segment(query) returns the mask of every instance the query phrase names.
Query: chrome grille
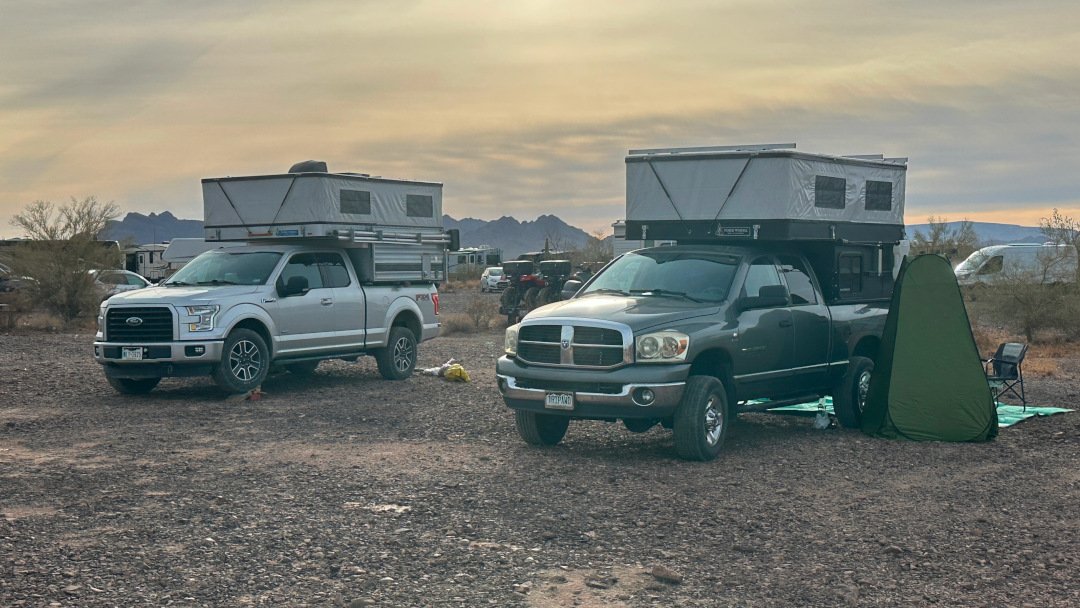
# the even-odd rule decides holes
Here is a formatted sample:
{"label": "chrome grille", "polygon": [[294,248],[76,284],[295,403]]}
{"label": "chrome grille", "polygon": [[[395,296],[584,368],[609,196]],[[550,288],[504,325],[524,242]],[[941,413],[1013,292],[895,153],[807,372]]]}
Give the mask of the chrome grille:
{"label": "chrome grille", "polygon": [[[121,308],[111,308],[107,311],[105,340],[112,342],[161,342],[173,340],[173,317],[170,307],[123,307]],[[136,324],[129,323],[128,319],[139,318],[140,322]]]}
{"label": "chrome grille", "polygon": [[615,328],[589,325],[552,323],[524,325],[520,328],[517,358],[524,362],[545,365],[558,365],[570,367],[603,368],[612,368],[626,363],[628,348],[632,340],[628,329],[624,331]]}

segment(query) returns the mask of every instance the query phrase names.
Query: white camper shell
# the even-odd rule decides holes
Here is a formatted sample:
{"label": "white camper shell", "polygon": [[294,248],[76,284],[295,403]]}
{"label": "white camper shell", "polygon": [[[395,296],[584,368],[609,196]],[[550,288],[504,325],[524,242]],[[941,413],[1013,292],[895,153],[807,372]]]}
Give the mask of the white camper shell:
{"label": "white camper shell", "polygon": [[626,158],[626,239],[710,240],[718,238],[776,240],[845,240],[855,242],[897,242],[902,239],[907,158],[885,158],[881,155],[837,156],[796,152],[794,144],[631,150]]}
{"label": "white camper shell", "polygon": [[1012,244],[989,246],[974,252],[954,269],[958,282],[962,285],[989,284],[1012,280],[1039,283],[1071,283],[1076,281],[1078,262],[1076,248],[1072,245],[1048,243],[1044,244]]}
{"label": "white camper shell", "polygon": [[442,183],[381,178],[359,173],[330,173],[325,171],[325,164],[309,162],[296,165],[288,174],[239,177],[206,178],[202,180],[206,241],[288,241],[298,239],[327,239],[357,250],[350,253],[363,282],[443,281],[446,277],[446,248],[456,245],[456,240],[442,228]]}

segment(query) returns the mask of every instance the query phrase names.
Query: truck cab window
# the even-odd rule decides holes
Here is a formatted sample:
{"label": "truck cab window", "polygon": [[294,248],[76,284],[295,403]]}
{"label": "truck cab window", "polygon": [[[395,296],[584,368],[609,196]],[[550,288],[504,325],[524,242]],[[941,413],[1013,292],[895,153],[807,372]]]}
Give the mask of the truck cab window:
{"label": "truck cab window", "polygon": [[319,263],[323,273],[325,286],[333,288],[345,287],[351,283],[348,271],[340,255],[336,253],[321,253],[317,254]]}
{"label": "truck cab window", "polygon": [[755,297],[759,295],[761,287],[773,285],[779,286],[783,284],[780,278],[775,265],[770,257],[759,257],[752,262],[749,268],[744,282],[743,293],[744,296]]}
{"label": "truck cab window", "polygon": [[779,257],[780,270],[786,280],[791,299],[793,305],[816,304],[817,300],[812,280],[801,259],[795,256],[783,255]]}
{"label": "truck cab window", "polygon": [[301,253],[292,255],[281,274],[280,280],[282,284],[288,284],[291,278],[297,276],[304,277],[307,281],[308,289],[317,289],[325,287],[318,264],[317,254],[313,253]]}

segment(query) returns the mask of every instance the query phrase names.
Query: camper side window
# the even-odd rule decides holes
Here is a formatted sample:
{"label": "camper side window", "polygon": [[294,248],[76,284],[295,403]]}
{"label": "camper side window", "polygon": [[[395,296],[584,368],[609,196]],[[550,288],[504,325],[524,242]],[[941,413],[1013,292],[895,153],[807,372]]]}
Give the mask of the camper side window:
{"label": "camper side window", "polygon": [[366,191],[348,190],[344,189],[340,191],[340,212],[344,214],[371,214],[371,207],[370,192]]}
{"label": "camper side window", "polygon": [[862,256],[857,254],[846,254],[840,256],[837,264],[838,270],[838,289],[840,297],[857,295],[862,292]]}
{"label": "camper side window", "polygon": [[888,211],[892,209],[892,183],[888,182],[868,180],[866,183],[865,202],[865,210]]}
{"label": "camper side window", "polygon": [[818,175],[815,179],[815,207],[822,208],[841,209],[845,209],[846,189],[846,179]]}
{"label": "camper side window", "polygon": [[430,218],[434,216],[433,197],[426,195],[420,195],[408,194],[406,197],[406,213],[408,217],[421,217]]}

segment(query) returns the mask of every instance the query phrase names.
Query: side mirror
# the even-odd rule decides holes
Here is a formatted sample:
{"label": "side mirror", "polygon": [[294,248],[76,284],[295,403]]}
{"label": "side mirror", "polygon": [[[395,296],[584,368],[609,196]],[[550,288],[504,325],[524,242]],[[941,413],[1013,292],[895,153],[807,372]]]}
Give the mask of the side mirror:
{"label": "side mirror", "polygon": [[742,298],[737,301],[737,306],[740,312],[745,310],[765,308],[770,308],[787,305],[788,301],[788,292],[785,286],[777,285],[770,285],[761,287],[757,296],[747,296]]}
{"label": "side mirror", "polygon": [[583,284],[581,281],[571,279],[564,282],[561,292],[562,299],[568,299],[577,293]]}
{"label": "side mirror", "polygon": [[278,280],[277,290],[280,297],[287,297],[306,294],[309,290],[309,284],[305,276],[292,276],[284,285]]}

